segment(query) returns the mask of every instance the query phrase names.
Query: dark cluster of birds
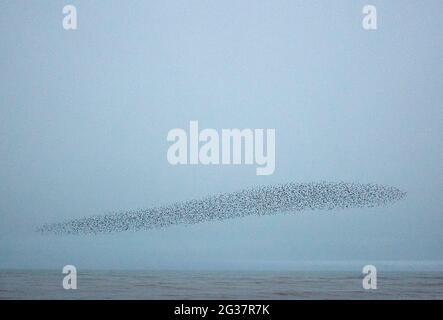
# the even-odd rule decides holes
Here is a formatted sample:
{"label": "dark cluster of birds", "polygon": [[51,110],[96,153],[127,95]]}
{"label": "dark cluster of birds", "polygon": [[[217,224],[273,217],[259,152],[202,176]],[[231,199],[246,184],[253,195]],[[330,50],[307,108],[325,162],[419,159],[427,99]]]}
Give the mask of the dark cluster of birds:
{"label": "dark cluster of birds", "polygon": [[220,194],[194,200],[174,203],[169,205],[139,210],[75,219],[70,221],[43,225],[38,231],[45,234],[92,234],[140,230],[166,227],[179,224],[193,224],[207,221],[228,219],[253,215],[271,215],[283,212],[291,212],[305,210],[326,210],[371,207],[380,206],[395,202],[403,198],[406,194],[397,188],[373,184],[366,184],[338,182],[321,182],[319,183],[291,183],[269,186],[254,187],[236,192]]}

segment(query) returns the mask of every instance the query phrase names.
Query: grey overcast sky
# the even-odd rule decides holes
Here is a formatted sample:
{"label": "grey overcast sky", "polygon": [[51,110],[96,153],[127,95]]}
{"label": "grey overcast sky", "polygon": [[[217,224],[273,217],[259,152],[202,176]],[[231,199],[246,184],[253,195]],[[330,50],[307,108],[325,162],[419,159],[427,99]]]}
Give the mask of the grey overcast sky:
{"label": "grey overcast sky", "polygon": [[[362,8],[368,1],[69,1],[0,1],[0,268],[58,268],[71,263],[79,268],[174,269],[297,269],[300,265],[327,261],[341,265],[379,261],[422,265],[443,262],[443,142],[443,1],[369,1],[378,8],[378,31],[364,31]],[[324,180],[377,183],[395,186],[407,192],[407,199],[388,207],[327,212],[312,212],[248,218],[147,231],[94,236],[41,236],[33,230],[44,223],[129,209],[144,208],[257,185]],[[276,172],[271,176],[256,176],[254,166],[171,166],[166,159],[168,131],[173,128],[188,128],[190,120],[198,120],[201,128],[276,128]],[[68,3],[77,6],[78,30],[65,31],[62,26],[62,7]]]}

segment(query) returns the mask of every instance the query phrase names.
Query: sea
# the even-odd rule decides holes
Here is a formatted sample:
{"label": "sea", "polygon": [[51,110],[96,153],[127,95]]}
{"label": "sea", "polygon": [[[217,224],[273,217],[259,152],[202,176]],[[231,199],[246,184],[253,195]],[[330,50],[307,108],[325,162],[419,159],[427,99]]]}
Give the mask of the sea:
{"label": "sea", "polygon": [[276,300],[289,299],[293,300],[310,299],[414,299],[443,299],[443,272],[384,272],[377,275],[377,289],[364,289],[362,283],[363,275],[357,272],[339,271],[299,271],[295,272],[277,271],[137,271],[82,271],[77,273],[77,289],[65,290],[62,284],[64,275],[58,270],[0,270],[0,299],[223,299]]}

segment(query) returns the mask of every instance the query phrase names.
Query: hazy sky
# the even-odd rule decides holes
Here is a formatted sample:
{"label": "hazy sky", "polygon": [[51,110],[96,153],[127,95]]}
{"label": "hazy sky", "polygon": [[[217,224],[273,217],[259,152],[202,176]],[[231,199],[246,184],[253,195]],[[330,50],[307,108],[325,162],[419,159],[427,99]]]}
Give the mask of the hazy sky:
{"label": "hazy sky", "polygon": [[[363,1],[0,1],[0,268],[60,268],[69,263],[81,268],[194,269],[296,269],[300,264],[323,261],[342,263],[387,261],[443,261],[443,107],[443,1],[369,1],[378,8],[378,31],[365,31],[361,26]],[[409,193],[406,199],[389,207],[329,212],[322,211],[240,219],[147,231],[94,236],[41,236],[34,231],[40,224],[121,210],[148,207],[256,185],[324,180],[377,183],[395,186]],[[273,176],[256,176],[254,166],[171,166],[166,159],[168,131],[173,128],[188,128],[190,120],[198,120],[201,128],[276,128],[276,167]],[[78,16],[78,31],[65,31],[62,26],[64,4],[75,4]]]}

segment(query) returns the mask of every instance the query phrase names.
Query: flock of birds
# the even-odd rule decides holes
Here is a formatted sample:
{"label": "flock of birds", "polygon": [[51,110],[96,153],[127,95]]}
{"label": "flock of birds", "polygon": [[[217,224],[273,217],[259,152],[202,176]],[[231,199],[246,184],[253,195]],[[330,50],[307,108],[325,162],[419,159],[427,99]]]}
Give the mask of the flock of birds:
{"label": "flock of birds", "polygon": [[375,184],[367,184],[336,182],[321,182],[317,183],[290,183],[277,185],[254,187],[230,193],[225,193],[168,205],[132,211],[80,218],[64,222],[46,224],[37,229],[44,234],[56,234],[60,235],[79,234],[95,234],[128,231],[134,231],[166,227],[181,224],[192,224],[215,220],[223,220],[254,215],[258,216],[306,210],[329,210],[383,206],[397,201],[405,197],[406,193],[396,188]]}

